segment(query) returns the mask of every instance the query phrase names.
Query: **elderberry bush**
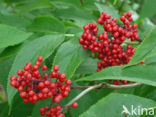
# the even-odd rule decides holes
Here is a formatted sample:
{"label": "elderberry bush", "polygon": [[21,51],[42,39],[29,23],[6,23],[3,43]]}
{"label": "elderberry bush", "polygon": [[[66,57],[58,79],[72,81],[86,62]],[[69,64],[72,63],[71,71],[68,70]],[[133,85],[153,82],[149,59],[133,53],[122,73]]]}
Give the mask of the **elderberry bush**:
{"label": "elderberry bush", "polygon": [[156,0],[0,0],[0,117],[130,117],[156,117],[156,98],[155,94],[156,80],[155,78],[156,74],[156,25]]}

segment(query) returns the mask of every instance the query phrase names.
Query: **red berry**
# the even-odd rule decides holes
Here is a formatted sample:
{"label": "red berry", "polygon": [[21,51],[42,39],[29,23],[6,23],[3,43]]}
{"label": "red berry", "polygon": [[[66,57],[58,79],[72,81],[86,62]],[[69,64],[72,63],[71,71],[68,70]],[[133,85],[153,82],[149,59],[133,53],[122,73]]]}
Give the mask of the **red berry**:
{"label": "red berry", "polygon": [[44,83],[45,86],[49,86],[50,85],[50,81],[46,80]]}
{"label": "red berry", "polygon": [[52,73],[51,71],[51,78],[57,78],[57,74],[54,70]]}
{"label": "red berry", "polygon": [[66,80],[65,83],[67,85],[71,85],[71,80]]}
{"label": "red berry", "polygon": [[73,108],[77,108],[78,106],[78,105],[75,101],[72,105]]}
{"label": "red berry", "polygon": [[12,81],[16,80],[16,77],[15,76],[11,76],[10,79]]}
{"label": "red berry", "polygon": [[42,62],[43,59],[42,56],[39,56],[38,59],[39,62]]}
{"label": "red berry", "polygon": [[42,88],[42,92],[46,94],[50,91],[49,90],[48,88],[44,88],[43,90]]}
{"label": "red berry", "polygon": [[38,86],[40,89],[43,89],[45,86],[43,82],[40,82]]}
{"label": "red berry", "polygon": [[17,75],[22,76],[24,72],[22,70],[18,70],[17,73]]}
{"label": "red berry", "polygon": [[66,74],[59,74],[59,79],[65,79],[66,78]]}
{"label": "red berry", "polygon": [[47,70],[47,66],[45,65],[43,65],[42,68],[43,71],[46,71]]}
{"label": "red berry", "polygon": [[59,71],[59,67],[56,65],[53,67],[54,71]]}
{"label": "red berry", "polygon": [[22,92],[21,91],[20,96],[24,98],[25,97],[27,96],[26,92]]}
{"label": "red berry", "polygon": [[38,66],[36,65],[35,65],[31,68],[35,71],[38,70]]}

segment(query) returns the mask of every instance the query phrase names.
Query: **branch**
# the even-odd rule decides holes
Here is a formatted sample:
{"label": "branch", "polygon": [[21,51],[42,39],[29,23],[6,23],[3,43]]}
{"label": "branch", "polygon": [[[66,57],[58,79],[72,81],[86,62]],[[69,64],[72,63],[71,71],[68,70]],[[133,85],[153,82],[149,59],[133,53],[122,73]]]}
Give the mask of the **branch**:
{"label": "branch", "polygon": [[[127,88],[131,88],[141,85],[140,83],[136,83],[124,85],[114,85],[106,83],[101,83],[100,85],[102,86],[99,88],[104,88],[117,89]],[[85,89],[90,87],[94,87],[92,86],[71,86],[71,89]],[[96,86],[96,85],[95,84],[95,86]]]}
{"label": "branch", "polygon": [[106,83],[100,83],[100,84],[92,86],[71,86],[72,89],[86,89],[83,91],[74,98],[68,103],[65,105],[61,111],[61,112],[65,109],[71,106],[72,104],[73,103],[78,100],[83,96],[89,92],[95,89],[102,88],[118,89],[129,88],[131,88],[142,85],[140,83],[136,83],[124,85],[114,85]]}

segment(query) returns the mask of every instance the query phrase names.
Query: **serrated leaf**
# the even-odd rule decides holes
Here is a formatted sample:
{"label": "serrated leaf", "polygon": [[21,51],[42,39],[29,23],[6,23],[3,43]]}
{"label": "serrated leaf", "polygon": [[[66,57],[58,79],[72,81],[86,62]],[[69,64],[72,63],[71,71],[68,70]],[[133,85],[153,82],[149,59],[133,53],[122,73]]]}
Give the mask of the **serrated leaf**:
{"label": "serrated leaf", "polygon": [[[136,96],[128,94],[121,94],[113,93],[109,95],[100,100],[94,105],[89,109],[87,111],[80,115],[80,117],[125,117],[125,114],[121,112],[123,112],[126,108],[130,114],[126,115],[129,117],[138,117],[139,112],[138,109],[147,108],[147,109],[152,108],[156,106],[156,102],[155,102],[152,100]],[[131,112],[133,111],[132,108],[136,109],[135,110],[136,115],[135,115]],[[134,115],[130,115],[131,114],[132,114]]]}
{"label": "serrated leaf", "polygon": [[54,15],[60,18],[68,20],[74,20],[76,24],[80,25],[81,26],[82,26],[88,23],[95,22],[96,20],[96,18],[88,12],[80,9],[80,8],[70,5],[70,7],[64,8],[57,8],[53,13]]}
{"label": "serrated leaf", "polygon": [[95,81],[102,80],[115,79],[126,80],[130,81],[137,82],[153,86],[156,86],[156,80],[155,75],[156,77],[156,71],[155,73],[156,66],[150,65],[134,65],[136,66],[131,66],[124,68],[124,66],[118,66],[105,68],[105,69],[101,71],[87,77],[82,78],[77,81]]}
{"label": "serrated leaf", "polygon": [[27,27],[29,28],[26,28],[30,31],[34,32],[38,32],[51,33],[57,32],[64,33],[65,31],[65,27],[62,22],[57,19],[57,18],[50,16],[38,16],[40,17],[36,17],[33,21],[31,25]]}
{"label": "serrated leaf", "polygon": [[156,38],[156,27],[154,27],[152,31],[148,36],[145,40],[144,38],[144,40],[137,48],[135,53],[130,61],[129,65],[138,63],[145,59],[147,56],[152,50],[156,45],[155,36]]}
{"label": "serrated leaf", "polygon": [[65,73],[66,74],[68,79],[71,78],[74,73],[79,65],[88,57],[88,53],[81,48],[83,47],[79,44],[77,39],[73,39],[66,42],[67,43],[62,44],[57,53],[55,57],[53,65],[57,64],[60,68],[60,72],[63,73]]}
{"label": "serrated leaf", "polygon": [[76,71],[76,73],[81,74],[88,74],[95,73],[97,69],[97,65],[98,59],[95,59],[89,58],[87,59],[80,65]]}
{"label": "serrated leaf", "polygon": [[16,71],[19,69],[23,69],[23,68],[27,61],[28,63],[29,61],[33,63],[36,61],[38,56],[43,56],[44,60],[45,59],[51,55],[54,51],[64,40],[64,35],[60,34],[56,34],[58,35],[47,35],[34,40],[22,48],[21,50],[16,57],[9,74],[7,87],[8,99],[9,104],[11,107],[12,101],[17,91],[16,90],[16,89],[10,86],[10,80],[9,80],[12,75],[16,75]]}
{"label": "serrated leaf", "polygon": [[27,39],[28,39],[28,38],[31,34],[32,33],[27,33],[17,29],[17,28],[10,26],[2,24],[0,24],[0,48],[2,48],[15,45],[20,43]]}

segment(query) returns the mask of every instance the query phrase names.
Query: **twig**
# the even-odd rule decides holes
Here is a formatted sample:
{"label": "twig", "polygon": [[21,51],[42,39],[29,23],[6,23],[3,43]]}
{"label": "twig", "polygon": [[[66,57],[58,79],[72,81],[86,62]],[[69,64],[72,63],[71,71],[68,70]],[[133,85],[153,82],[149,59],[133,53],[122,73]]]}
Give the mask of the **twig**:
{"label": "twig", "polygon": [[70,37],[74,37],[76,35],[72,34],[64,34],[65,36]]}
{"label": "twig", "polygon": [[100,83],[100,84],[92,86],[71,86],[72,89],[86,89],[83,91],[74,98],[68,103],[67,103],[61,111],[61,112],[65,109],[71,106],[72,104],[73,103],[78,100],[83,96],[89,92],[95,89],[102,88],[118,89],[129,88],[131,88],[142,85],[140,83],[136,83],[124,85],[114,85],[106,83]]}
{"label": "twig", "polygon": [[124,85],[115,85],[104,83],[104,87],[103,88],[117,89],[130,88],[136,87],[142,85],[140,83],[136,83]]}
{"label": "twig", "polygon": [[[101,87],[99,88],[104,88],[117,89],[127,88],[131,88],[141,85],[140,83],[136,83],[124,85],[114,85],[106,83],[101,83]],[[91,86],[71,86],[71,89],[86,89],[90,87],[93,87]]]}

